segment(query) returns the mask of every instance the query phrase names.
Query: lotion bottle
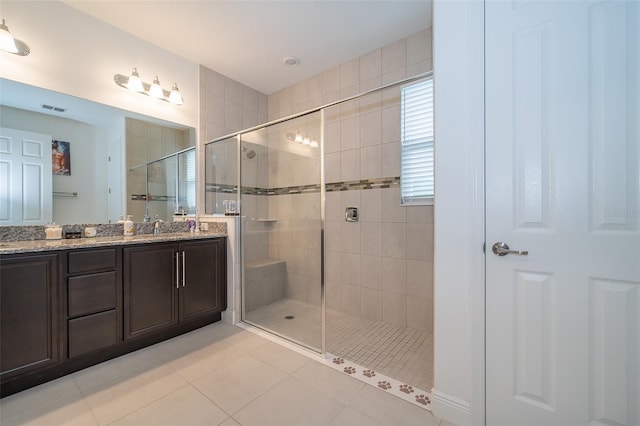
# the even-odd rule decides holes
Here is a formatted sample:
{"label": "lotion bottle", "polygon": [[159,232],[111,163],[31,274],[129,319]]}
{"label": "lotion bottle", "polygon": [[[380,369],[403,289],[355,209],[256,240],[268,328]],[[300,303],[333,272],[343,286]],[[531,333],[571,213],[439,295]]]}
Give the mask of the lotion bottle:
{"label": "lotion bottle", "polygon": [[131,215],[127,215],[126,219],[123,226],[124,228],[124,236],[133,236],[134,234],[134,224],[132,220],[132,216]]}

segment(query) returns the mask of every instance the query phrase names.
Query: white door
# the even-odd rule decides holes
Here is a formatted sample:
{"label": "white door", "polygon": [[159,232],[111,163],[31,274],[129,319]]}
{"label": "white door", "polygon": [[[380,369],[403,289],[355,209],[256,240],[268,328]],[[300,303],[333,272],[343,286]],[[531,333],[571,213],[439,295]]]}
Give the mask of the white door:
{"label": "white door", "polygon": [[[640,107],[640,1],[519,1],[489,1],[485,2],[486,88],[486,413],[488,425],[640,425]],[[493,255],[492,244],[502,241],[515,250],[528,250],[528,255]]]}
{"label": "white door", "polygon": [[123,178],[122,155],[122,143],[120,137],[117,142],[110,144],[108,150],[108,218],[110,223],[116,223],[120,215],[124,215],[123,203],[122,176]]}
{"label": "white door", "polygon": [[52,175],[51,136],[27,131],[5,128],[0,128],[0,225],[32,225],[45,224],[52,221]]}

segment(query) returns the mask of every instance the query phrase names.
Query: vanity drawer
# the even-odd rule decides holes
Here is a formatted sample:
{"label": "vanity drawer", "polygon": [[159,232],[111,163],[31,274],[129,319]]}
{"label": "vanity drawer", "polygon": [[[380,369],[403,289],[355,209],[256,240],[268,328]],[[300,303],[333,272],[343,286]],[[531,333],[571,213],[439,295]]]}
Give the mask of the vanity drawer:
{"label": "vanity drawer", "polygon": [[70,252],[68,256],[68,272],[72,274],[86,272],[90,272],[108,269],[115,269],[117,266],[117,252],[115,248],[108,248],[110,249],[88,250],[83,250]]}
{"label": "vanity drawer", "polygon": [[77,356],[110,346],[114,345],[118,343],[117,321],[117,313],[115,309],[108,311],[86,316],[68,321],[68,326],[69,358]]}
{"label": "vanity drawer", "polygon": [[116,270],[107,272],[71,277],[68,278],[68,315],[71,317],[93,313],[117,307],[117,279]]}

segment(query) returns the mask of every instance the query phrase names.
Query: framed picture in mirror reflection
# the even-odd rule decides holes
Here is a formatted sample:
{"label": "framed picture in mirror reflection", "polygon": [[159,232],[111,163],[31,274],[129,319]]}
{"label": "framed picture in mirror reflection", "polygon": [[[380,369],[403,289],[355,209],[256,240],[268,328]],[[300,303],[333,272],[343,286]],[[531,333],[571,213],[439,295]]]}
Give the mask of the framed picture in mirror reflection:
{"label": "framed picture in mirror reflection", "polygon": [[70,154],[70,143],[63,141],[52,140],[52,171],[54,175],[60,175],[69,176],[71,175]]}

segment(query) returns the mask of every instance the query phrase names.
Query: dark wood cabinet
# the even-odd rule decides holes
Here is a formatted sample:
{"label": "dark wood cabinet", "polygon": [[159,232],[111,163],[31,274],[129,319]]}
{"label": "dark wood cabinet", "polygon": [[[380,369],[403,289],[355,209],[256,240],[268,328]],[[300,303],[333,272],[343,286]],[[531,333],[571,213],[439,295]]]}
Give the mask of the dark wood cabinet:
{"label": "dark wood cabinet", "polygon": [[226,237],[197,239],[179,242],[133,243],[106,247],[73,249],[42,253],[0,255],[0,396],[5,396],[173,337],[220,320],[222,311],[226,310]]}
{"label": "dark wood cabinet", "polygon": [[178,271],[177,258],[178,244],[161,244],[146,245],[124,248],[124,339],[131,339],[157,332],[178,323],[177,308],[177,276]]}
{"label": "dark wood cabinet", "polygon": [[226,309],[226,276],[225,272],[226,258],[226,249],[223,238],[218,240],[181,243],[178,249],[182,260],[182,276],[179,299],[180,304],[179,315],[180,321],[188,320],[210,314],[219,313]]}
{"label": "dark wood cabinet", "polygon": [[66,323],[68,340],[66,345],[68,358],[73,358],[101,350],[119,344],[122,339],[122,308],[121,249],[112,247],[103,249],[86,249],[71,251],[66,254],[67,263],[66,272],[66,294],[67,310]]}
{"label": "dark wood cabinet", "polygon": [[155,333],[181,323],[221,313],[226,307],[226,248],[224,239],[219,239],[169,244],[161,244],[124,248],[124,303],[125,339],[131,339]]}
{"label": "dark wood cabinet", "polygon": [[53,254],[3,256],[0,262],[0,378],[4,383],[14,377],[58,364],[61,359],[59,324],[59,297],[58,293],[59,271],[59,253]]}

